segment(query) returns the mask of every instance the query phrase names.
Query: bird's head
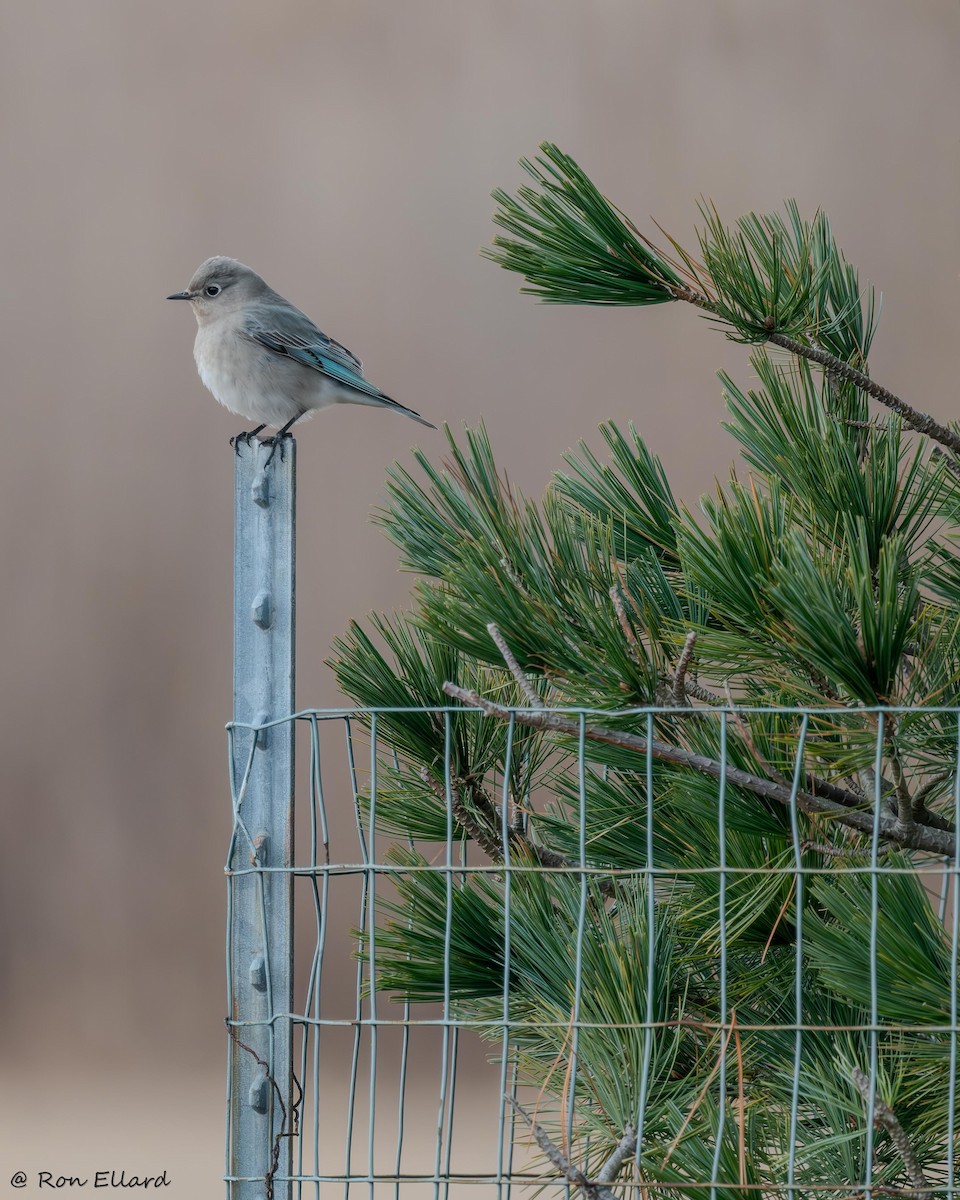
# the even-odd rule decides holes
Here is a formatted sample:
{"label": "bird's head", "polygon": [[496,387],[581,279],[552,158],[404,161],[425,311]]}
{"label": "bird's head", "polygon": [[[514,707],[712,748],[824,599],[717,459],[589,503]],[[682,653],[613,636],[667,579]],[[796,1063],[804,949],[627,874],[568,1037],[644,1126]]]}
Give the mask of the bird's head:
{"label": "bird's head", "polygon": [[181,299],[189,301],[199,325],[215,319],[244,306],[269,290],[263,279],[252,270],[235,259],[223,256],[215,256],[208,259],[197,269],[186,290],[169,295],[167,299]]}

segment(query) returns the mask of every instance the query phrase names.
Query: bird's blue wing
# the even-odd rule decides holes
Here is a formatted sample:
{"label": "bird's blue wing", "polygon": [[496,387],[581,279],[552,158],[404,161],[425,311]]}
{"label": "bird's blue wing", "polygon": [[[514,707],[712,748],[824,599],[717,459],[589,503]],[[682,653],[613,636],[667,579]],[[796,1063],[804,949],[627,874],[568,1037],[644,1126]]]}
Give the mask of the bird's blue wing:
{"label": "bird's blue wing", "polygon": [[360,360],[341,344],[323,333],[305,314],[277,297],[274,302],[258,304],[246,317],[242,327],[242,335],[270,351],[296,361],[337,381],[354,392],[351,402],[386,407],[402,413],[432,430],[436,427],[413,410],[392,399],[364,378]]}
{"label": "bird's blue wing", "polygon": [[244,330],[245,335],[271,351],[297,361],[365,394],[378,398],[386,398],[382,392],[364,378],[361,361],[345,347],[325,334],[303,313],[292,306],[264,305],[246,319]]}

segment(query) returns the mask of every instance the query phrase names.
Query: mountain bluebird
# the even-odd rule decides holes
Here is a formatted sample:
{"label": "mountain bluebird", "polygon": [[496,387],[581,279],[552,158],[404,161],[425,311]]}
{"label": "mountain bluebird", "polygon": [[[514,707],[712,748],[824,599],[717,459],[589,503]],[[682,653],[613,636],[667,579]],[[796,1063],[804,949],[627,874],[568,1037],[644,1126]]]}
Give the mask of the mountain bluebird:
{"label": "mountain bluebird", "polygon": [[199,325],[193,352],[200,378],[219,403],[234,413],[261,423],[254,429],[236,436],[231,442],[248,441],[269,425],[278,429],[270,456],[296,422],[318,409],[342,402],[392,409],[432,429],[433,425],[411,409],[388,397],[363,377],[361,361],[338,342],[327,336],[303,313],[270,288],[256,272],[230,257],[214,256],[199,266],[187,289],[166,298],[188,300]]}

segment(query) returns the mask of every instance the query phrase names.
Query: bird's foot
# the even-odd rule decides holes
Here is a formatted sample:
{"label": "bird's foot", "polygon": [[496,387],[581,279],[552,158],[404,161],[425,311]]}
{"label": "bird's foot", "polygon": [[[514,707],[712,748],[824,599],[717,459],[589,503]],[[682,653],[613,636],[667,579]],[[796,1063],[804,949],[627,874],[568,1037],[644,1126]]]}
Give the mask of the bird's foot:
{"label": "bird's foot", "polygon": [[236,454],[239,454],[241,443],[249,446],[251,442],[266,426],[262,424],[252,430],[240,433],[230,438],[230,444],[234,449]]}
{"label": "bird's foot", "polygon": [[275,454],[279,447],[280,461],[284,461],[284,444],[287,439],[292,439],[293,435],[289,432],[281,431],[275,436],[265,439],[263,444],[271,447],[270,452],[264,464],[264,471],[268,467],[272,461]]}

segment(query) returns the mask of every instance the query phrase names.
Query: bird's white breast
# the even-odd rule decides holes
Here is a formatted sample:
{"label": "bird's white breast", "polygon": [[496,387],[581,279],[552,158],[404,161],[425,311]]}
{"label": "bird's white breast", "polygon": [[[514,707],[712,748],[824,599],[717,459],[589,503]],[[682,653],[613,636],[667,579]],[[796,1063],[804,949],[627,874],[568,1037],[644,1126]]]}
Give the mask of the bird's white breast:
{"label": "bird's white breast", "polygon": [[321,374],[261,346],[238,333],[229,319],[206,323],[199,328],[194,345],[194,356],[201,380],[221,405],[242,417],[279,428],[296,416],[335,402],[334,388],[325,387],[327,380]]}

